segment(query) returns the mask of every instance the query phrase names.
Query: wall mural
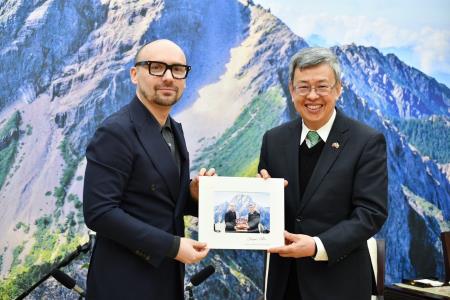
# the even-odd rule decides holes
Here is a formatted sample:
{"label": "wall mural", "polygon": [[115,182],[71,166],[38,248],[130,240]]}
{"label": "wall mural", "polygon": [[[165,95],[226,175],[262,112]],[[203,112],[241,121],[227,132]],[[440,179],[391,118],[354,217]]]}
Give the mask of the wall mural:
{"label": "wall mural", "polygon": [[[103,119],[130,101],[135,91],[128,75],[135,53],[142,44],[158,38],[168,38],[183,46],[193,70],[188,79],[186,93],[173,112],[175,119],[183,123],[194,173],[200,166],[215,166],[219,174],[231,176],[255,176],[262,135],[266,130],[296,117],[287,88],[289,59],[294,53],[309,45],[302,37],[295,34],[268,10],[250,1],[225,0],[211,1],[189,0],[121,1],[107,0],[35,1],[11,0],[0,3],[0,253],[0,299],[12,299],[21,294],[86,239],[87,233],[82,214],[82,190],[85,165],[84,150],[96,128]],[[339,109],[384,133],[388,142],[389,191],[389,217],[378,237],[387,241],[387,282],[397,282],[406,277],[443,276],[442,254],[439,233],[450,229],[450,138],[450,89],[430,76],[406,64],[393,54],[384,55],[377,48],[350,44],[332,47],[343,65],[344,92],[338,103]],[[225,251],[215,250],[199,265],[187,267],[187,278],[208,264],[216,265],[216,273],[194,291],[198,299],[257,299],[263,292],[263,251]],[[75,294],[49,279],[37,288],[29,298],[76,299]],[[64,269],[83,287],[90,255],[82,255]],[[186,217],[187,235],[196,236],[196,219]]]}

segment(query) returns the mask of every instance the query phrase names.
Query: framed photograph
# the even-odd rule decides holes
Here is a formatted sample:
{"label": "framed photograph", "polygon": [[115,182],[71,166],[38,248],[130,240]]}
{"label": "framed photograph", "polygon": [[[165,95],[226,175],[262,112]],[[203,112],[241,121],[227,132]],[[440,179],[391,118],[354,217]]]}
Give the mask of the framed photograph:
{"label": "framed photograph", "polygon": [[258,249],[263,250],[273,247],[284,245],[284,180],[277,178],[268,179],[240,177],[226,177],[216,176],[212,177],[202,176],[199,183],[199,212],[198,225],[199,241],[206,242],[211,249]]}

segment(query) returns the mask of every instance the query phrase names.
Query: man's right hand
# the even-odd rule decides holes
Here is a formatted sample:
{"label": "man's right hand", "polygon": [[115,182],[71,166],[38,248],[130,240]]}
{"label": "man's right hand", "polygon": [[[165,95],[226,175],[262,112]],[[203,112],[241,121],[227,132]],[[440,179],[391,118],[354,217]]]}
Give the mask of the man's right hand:
{"label": "man's right hand", "polygon": [[[266,169],[262,169],[261,168],[260,173],[257,174],[256,177],[266,179],[272,178],[271,177],[267,170]],[[284,187],[286,188],[288,185],[288,181],[286,180],[284,180]]]}
{"label": "man's right hand", "polygon": [[207,244],[190,239],[181,237],[180,240],[180,246],[177,255],[175,259],[185,264],[192,264],[198,262],[207,256],[209,249],[206,248]]}

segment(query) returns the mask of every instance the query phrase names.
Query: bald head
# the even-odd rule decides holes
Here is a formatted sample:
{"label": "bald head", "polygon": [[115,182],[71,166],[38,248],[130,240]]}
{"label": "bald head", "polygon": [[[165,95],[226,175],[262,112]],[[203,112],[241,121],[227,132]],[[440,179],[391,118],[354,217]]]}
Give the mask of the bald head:
{"label": "bald head", "polygon": [[134,66],[130,68],[130,75],[132,83],[136,85],[136,94],[138,98],[157,119],[161,125],[165,123],[171,108],[181,97],[186,85],[186,77],[190,68],[186,63],[186,58],[182,49],[176,44],[168,40],[157,40],[143,46],[138,52],[135,57],[136,61]]}
{"label": "bald head", "polygon": [[186,64],[186,58],[184,53],[182,49],[175,43],[169,40],[165,39],[159,39],[161,40],[156,40],[146,44],[139,49],[135,57],[135,63],[141,61],[148,60],[161,61],[157,58],[163,55],[173,57],[174,62],[171,63],[177,63]]}

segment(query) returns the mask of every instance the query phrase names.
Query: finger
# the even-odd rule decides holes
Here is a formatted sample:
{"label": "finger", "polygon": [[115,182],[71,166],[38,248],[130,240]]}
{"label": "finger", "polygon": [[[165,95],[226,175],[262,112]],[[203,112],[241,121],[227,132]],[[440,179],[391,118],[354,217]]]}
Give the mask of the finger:
{"label": "finger", "polygon": [[193,245],[193,248],[198,252],[204,251],[205,249],[209,249],[205,246],[199,246]]}
{"label": "finger", "polygon": [[288,181],[286,180],[284,180],[284,187],[287,187],[288,185]]}
{"label": "finger", "polygon": [[199,178],[200,177],[196,176],[191,180],[191,184],[197,184],[199,182]]}
{"label": "finger", "polygon": [[270,253],[275,253],[283,257],[287,257],[291,256],[291,252],[290,250],[280,249],[280,250],[276,252],[272,252]]}
{"label": "finger", "polygon": [[290,252],[286,252],[284,253],[280,253],[278,254],[282,257],[294,257],[294,254]]}
{"label": "finger", "polygon": [[201,259],[205,258],[208,254],[209,253],[209,249],[207,248],[205,248],[197,252],[199,256]]}
{"label": "finger", "polygon": [[271,253],[279,253],[283,251],[283,249],[287,246],[283,246],[279,247],[269,248],[267,251]]}
{"label": "finger", "polygon": [[209,251],[209,249],[205,249],[207,248],[204,249],[200,251],[195,251],[197,252],[193,253],[193,257],[190,259],[191,263],[197,263],[206,257]]}
{"label": "finger", "polygon": [[256,175],[257,178],[262,178],[262,177],[258,172]]}
{"label": "finger", "polygon": [[216,172],[214,168],[210,168],[206,173],[206,176],[213,176],[215,173]]}
{"label": "finger", "polygon": [[203,176],[205,174],[206,170],[206,168],[201,168],[198,174],[199,176]]}
{"label": "finger", "polygon": [[266,179],[271,178],[267,170],[263,169],[260,171],[260,173],[263,179]]}
{"label": "finger", "polygon": [[292,241],[285,238],[285,245],[289,245],[293,243]]}
{"label": "finger", "polygon": [[275,252],[273,253],[277,253],[281,256],[291,256],[293,252],[293,246],[291,245],[286,245],[288,246],[277,247]]}
{"label": "finger", "polygon": [[201,242],[193,240],[192,241],[192,246],[195,248],[202,249],[207,247],[207,244],[205,242]]}
{"label": "finger", "polygon": [[292,242],[296,241],[300,238],[295,234],[293,234],[287,231],[285,231],[284,234],[285,239]]}

